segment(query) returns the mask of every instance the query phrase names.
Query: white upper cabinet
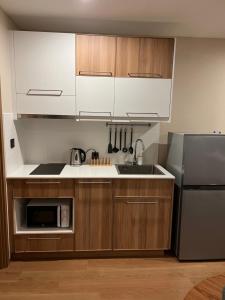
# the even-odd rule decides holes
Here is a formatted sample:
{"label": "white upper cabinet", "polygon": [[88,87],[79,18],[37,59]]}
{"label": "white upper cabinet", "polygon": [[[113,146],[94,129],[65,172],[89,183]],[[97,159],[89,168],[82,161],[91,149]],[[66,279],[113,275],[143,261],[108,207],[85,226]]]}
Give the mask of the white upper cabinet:
{"label": "white upper cabinet", "polygon": [[76,81],[76,106],[77,114],[81,118],[93,118],[94,116],[97,118],[111,118],[113,114],[114,106],[114,100],[115,78],[111,77],[105,77],[83,76],[77,76]]}
{"label": "white upper cabinet", "polygon": [[171,91],[172,79],[130,78],[115,78],[115,107],[114,116],[118,117],[134,119],[142,119],[169,118],[170,114]]}
{"label": "white upper cabinet", "polygon": [[15,55],[14,59],[15,63],[17,102],[17,112],[20,114],[44,114],[75,115],[75,34],[34,32],[14,31],[14,51]]}

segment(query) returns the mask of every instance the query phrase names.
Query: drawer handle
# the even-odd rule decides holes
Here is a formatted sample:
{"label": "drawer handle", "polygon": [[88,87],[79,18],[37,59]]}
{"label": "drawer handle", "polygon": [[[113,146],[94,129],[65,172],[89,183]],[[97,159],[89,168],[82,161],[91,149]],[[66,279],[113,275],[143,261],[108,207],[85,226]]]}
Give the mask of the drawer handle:
{"label": "drawer handle", "polygon": [[62,239],[58,237],[56,238],[52,238],[54,237],[50,238],[27,238],[27,240],[60,240]]}
{"label": "drawer handle", "polygon": [[109,181],[79,181],[79,184],[111,184],[111,182]]}
{"label": "drawer handle", "polygon": [[134,78],[162,78],[162,75],[161,74],[153,73],[128,73],[128,76]]}
{"label": "drawer handle", "polygon": [[58,97],[62,95],[63,91],[61,90],[47,90],[33,89],[29,89],[27,93],[28,96],[58,96]]}
{"label": "drawer handle", "polygon": [[148,201],[144,202],[146,201],[126,201],[127,204],[158,204],[158,202],[156,201],[152,202],[154,201],[151,202],[151,201],[146,202]]}
{"label": "drawer handle", "polygon": [[121,199],[126,198],[128,198],[133,199],[131,198],[135,199],[139,198],[150,199],[170,199],[170,197],[166,196],[140,196],[142,195],[138,196],[128,196],[124,195],[126,196],[113,196],[116,198],[123,198]]}
{"label": "drawer handle", "polygon": [[57,181],[51,181],[47,182],[41,181],[43,182],[39,181],[35,181],[33,182],[27,181],[26,183],[27,185],[38,184],[61,184],[61,182]]}
{"label": "drawer handle", "polygon": [[112,77],[112,72],[105,72],[89,71],[79,71],[79,75],[84,76],[99,76]]}

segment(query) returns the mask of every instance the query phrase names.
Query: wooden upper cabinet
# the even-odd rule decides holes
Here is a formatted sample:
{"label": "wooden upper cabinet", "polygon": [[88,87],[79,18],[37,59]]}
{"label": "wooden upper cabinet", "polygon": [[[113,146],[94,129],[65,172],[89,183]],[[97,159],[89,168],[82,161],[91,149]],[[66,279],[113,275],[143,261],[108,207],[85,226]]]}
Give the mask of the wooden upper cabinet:
{"label": "wooden upper cabinet", "polygon": [[95,35],[76,35],[76,75],[97,76],[115,76],[115,66],[116,44],[116,37]]}
{"label": "wooden upper cabinet", "polygon": [[166,78],[172,78],[173,58],[173,53],[174,41],[173,39],[147,38],[140,38],[140,42],[139,65],[139,72],[148,75],[152,75],[157,77]]}
{"label": "wooden upper cabinet", "polygon": [[174,43],[174,39],[152,38],[136,38],[119,37],[117,40],[116,70],[116,77],[127,77],[168,78],[172,78],[173,59]]}
{"label": "wooden upper cabinet", "polygon": [[133,74],[131,73],[137,73],[139,68],[139,43],[140,39],[138,38],[124,37],[117,37],[117,45],[116,66],[116,76],[119,77],[130,77],[128,76]]}

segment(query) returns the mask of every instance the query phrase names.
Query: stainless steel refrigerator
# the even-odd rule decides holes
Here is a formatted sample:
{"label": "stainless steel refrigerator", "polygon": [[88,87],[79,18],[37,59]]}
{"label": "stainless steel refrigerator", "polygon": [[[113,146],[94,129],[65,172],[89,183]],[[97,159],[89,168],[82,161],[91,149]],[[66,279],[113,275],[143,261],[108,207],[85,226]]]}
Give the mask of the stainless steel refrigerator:
{"label": "stainless steel refrigerator", "polygon": [[172,242],[175,253],[179,260],[198,260],[225,259],[225,135],[217,135],[213,134],[209,135],[169,133],[168,140],[168,145],[167,168],[176,178],[176,182],[174,202],[173,231],[173,235]]}

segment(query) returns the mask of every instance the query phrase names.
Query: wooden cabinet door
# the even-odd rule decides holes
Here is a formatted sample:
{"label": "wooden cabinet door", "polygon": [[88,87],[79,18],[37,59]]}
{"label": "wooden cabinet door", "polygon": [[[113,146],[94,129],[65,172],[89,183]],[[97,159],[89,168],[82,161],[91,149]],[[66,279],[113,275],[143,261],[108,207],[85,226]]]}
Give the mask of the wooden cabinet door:
{"label": "wooden cabinet door", "polygon": [[139,74],[148,77],[170,78],[172,78],[173,58],[174,39],[158,38],[140,38],[139,66]]}
{"label": "wooden cabinet door", "polygon": [[161,250],[170,248],[170,239],[171,233],[173,188],[174,184],[173,180],[141,179],[114,180],[113,190],[114,204],[113,250]]}
{"label": "wooden cabinet door", "polygon": [[115,72],[115,65],[116,43],[116,37],[105,36],[95,35],[82,35],[78,34],[80,35],[76,35],[76,75],[97,76],[114,76]]}
{"label": "wooden cabinet door", "polygon": [[171,215],[172,207],[172,202],[171,198],[157,197],[150,196],[148,197],[133,197],[115,198],[114,203],[114,225],[113,248],[115,250],[164,250],[170,248]]}
{"label": "wooden cabinet door", "polygon": [[112,201],[112,184],[110,180],[102,180],[90,181],[80,180],[79,185],[76,203],[75,237],[76,245],[75,247],[77,251],[95,251],[112,250],[112,212],[113,208]]}
{"label": "wooden cabinet door", "polygon": [[116,77],[128,77],[139,72],[139,56],[140,40],[139,38],[125,37],[117,37],[117,42],[116,63]]}
{"label": "wooden cabinet door", "polygon": [[116,77],[123,77],[146,78],[172,78],[173,57],[174,45],[174,39],[150,38],[142,38],[122,37],[118,37],[117,40],[116,65]]}

